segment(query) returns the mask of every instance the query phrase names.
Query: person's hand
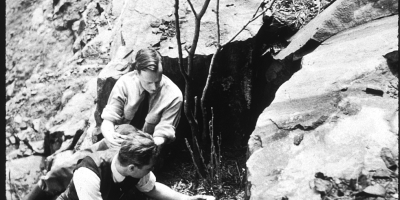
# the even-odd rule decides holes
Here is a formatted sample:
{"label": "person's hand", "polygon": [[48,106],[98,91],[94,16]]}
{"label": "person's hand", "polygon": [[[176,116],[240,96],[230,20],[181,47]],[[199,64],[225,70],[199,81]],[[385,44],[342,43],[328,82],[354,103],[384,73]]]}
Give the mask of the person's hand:
{"label": "person's hand", "polygon": [[165,143],[165,138],[163,137],[154,137],[153,139],[155,144],[160,147],[161,146]]}
{"label": "person's hand", "polygon": [[[110,148],[119,147],[121,146],[123,141],[127,139],[127,136],[125,135],[121,135],[121,134],[114,131],[110,131],[108,134],[102,134],[104,135],[106,140],[105,140],[108,147]],[[107,138],[106,136],[107,135]]]}
{"label": "person's hand", "polygon": [[188,199],[190,200],[215,200],[215,197],[207,195],[195,195],[197,196],[193,196]]}

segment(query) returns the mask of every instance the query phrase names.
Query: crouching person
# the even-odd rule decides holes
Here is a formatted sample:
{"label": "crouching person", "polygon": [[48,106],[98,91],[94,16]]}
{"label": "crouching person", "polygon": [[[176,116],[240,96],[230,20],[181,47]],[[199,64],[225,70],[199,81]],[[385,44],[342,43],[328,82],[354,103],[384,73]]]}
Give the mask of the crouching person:
{"label": "crouching person", "polygon": [[156,178],[151,171],[155,163],[158,154],[157,145],[155,144],[152,136],[139,130],[129,135],[129,139],[124,141],[120,149],[111,149],[103,151],[98,151],[93,153],[79,161],[76,167],[71,181],[67,188],[56,200],[68,200],[79,199],[83,200],[116,199],[143,199],[147,196],[154,199],[193,200],[214,200],[214,197],[205,195],[188,196],[175,191],[163,184],[156,182]]}

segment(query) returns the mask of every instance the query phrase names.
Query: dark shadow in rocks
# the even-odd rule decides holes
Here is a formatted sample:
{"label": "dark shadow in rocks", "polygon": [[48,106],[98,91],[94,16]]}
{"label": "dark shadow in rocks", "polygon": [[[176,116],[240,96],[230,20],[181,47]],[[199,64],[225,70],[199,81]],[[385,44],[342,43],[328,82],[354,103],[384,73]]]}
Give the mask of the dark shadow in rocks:
{"label": "dark shadow in rocks", "polygon": [[385,55],[382,56],[385,57],[387,61],[387,63],[391,72],[392,72],[394,76],[398,77],[398,57],[399,59],[398,51],[393,51],[389,53],[388,53]]}

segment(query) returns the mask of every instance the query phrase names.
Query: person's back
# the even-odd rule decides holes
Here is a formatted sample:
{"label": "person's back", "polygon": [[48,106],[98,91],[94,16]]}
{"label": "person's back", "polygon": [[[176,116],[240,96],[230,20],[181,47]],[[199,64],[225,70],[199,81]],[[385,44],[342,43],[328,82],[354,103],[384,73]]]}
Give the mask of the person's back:
{"label": "person's back", "polygon": [[[95,173],[99,177],[101,182],[100,187],[100,191],[102,199],[105,200],[109,199],[111,200],[116,199],[117,196],[119,200],[125,199],[144,199],[144,195],[139,192],[135,187],[131,187],[138,183],[140,179],[137,178],[127,177],[120,183],[116,183],[113,181],[112,172],[111,166],[112,160],[118,152],[118,149],[108,149],[110,150],[100,151],[96,152],[86,157],[79,162],[76,169],[83,167],[89,169]],[[66,191],[61,194],[56,200],[75,200],[79,199],[76,191],[74,183],[72,179]]]}

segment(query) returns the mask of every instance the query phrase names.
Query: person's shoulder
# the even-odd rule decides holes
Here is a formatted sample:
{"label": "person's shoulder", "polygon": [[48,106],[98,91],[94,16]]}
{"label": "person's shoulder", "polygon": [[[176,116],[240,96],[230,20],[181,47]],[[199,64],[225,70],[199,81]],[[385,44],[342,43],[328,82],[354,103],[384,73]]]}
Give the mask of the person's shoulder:
{"label": "person's shoulder", "polygon": [[138,75],[136,70],[128,72],[127,73],[122,75],[120,78],[122,80],[126,80],[124,79],[128,80],[132,80],[137,78],[137,74]]}
{"label": "person's shoulder", "polygon": [[122,76],[116,81],[120,83],[116,85],[128,85],[132,86],[133,84],[137,84],[139,81],[137,77],[137,73],[136,71],[132,71],[122,75]]}

